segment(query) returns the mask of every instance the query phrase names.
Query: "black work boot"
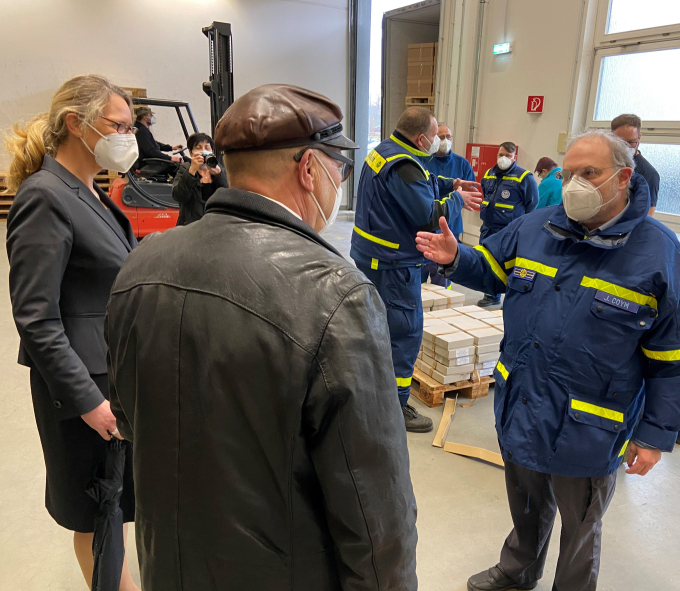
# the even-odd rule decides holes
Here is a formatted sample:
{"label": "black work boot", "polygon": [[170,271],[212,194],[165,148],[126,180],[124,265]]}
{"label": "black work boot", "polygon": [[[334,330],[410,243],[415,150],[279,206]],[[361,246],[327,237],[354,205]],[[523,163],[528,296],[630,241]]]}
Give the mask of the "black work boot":
{"label": "black work boot", "polygon": [[486,294],[483,299],[477,302],[477,306],[483,308],[494,306],[500,304],[500,296],[495,297],[491,297]]}
{"label": "black work boot", "polygon": [[433,430],[433,423],[430,418],[420,415],[415,408],[407,404],[408,405],[402,406],[402,410],[404,418],[406,431],[418,433],[426,433]]}
{"label": "black work boot", "polygon": [[520,585],[508,577],[497,565],[488,570],[473,576],[468,580],[467,587],[468,591],[512,591],[516,590],[520,591],[533,589],[538,585],[537,581]]}

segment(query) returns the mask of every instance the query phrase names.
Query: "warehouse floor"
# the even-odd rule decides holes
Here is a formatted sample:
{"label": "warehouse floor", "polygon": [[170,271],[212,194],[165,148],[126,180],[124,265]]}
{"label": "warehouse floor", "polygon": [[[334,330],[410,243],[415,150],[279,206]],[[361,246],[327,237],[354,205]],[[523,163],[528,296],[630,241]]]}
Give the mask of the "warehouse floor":
{"label": "warehouse floor", "polygon": [[[5,256],[0,256],[0,588],[24,591],[56,591],[85,590],[72,549],[72,536],[53,522],[44,509],[44,466],[29,393],[28,370],[15,364],[18,341],[12,318],[7,286],[8,264]],[[431,446],[432,434],[408,434],[412,477],[419,508],[418,571],[421,589],[428,591],[464,591],[469,576],[496,563],[503,540],[511,528],[502,469],[485,463],[452,455]],[[604,591],[680,591],[680,574],[677,567],[680,532],[680,450],[664,457],[663,461],[646,477],[629,477],[620,469],[617,492],[604,522],[603,554],[599,590]],[[471,408],[457,408],[449,434],[449,440],[497,450],[493,425],[492,392],[489,397],[478,400]],[[343,214],[326,237],[344,254],[348,255],[352,224]],[[559,543],[556,534],[549,555],[545,579],[537,589],[550,591]],[[428,409],[415,400],[413,405],[437,422],[442,409]],[[476,302],[479,294],[461,288],[468,296],[468,303]],[[139,581],[136,560],[131,560],[134,578]],[[0,222],[0,238],[4,244],[5,224]],[[130,535],[130,549],[134,556],[134,539]]]}

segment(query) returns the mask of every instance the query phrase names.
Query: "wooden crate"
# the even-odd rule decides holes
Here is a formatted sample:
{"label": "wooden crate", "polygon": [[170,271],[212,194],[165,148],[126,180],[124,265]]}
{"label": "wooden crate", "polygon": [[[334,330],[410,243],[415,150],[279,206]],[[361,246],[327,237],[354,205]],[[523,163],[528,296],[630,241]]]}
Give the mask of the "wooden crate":
{"label": "wooden crate", "polygon": [[125,91],[132,97],[141,98],[147,98],[147,90],[143,88],[127,87],[120,87]]}
{"label": "wooden crate", "polygon": [[109,193],[110,188],[114,180],[122,175],[114,171],[102,170],[94,179],[97,184],[104,192]]}
{"label": "wooden crate", "polygon": [[425,374],[415,367],[411,387],[411,394],[431,408],[443,405],[447,393],[452,393],[457,394],[463,397],[474,399],[484,397],[488,395],[489,387],[494,381],[492,377],[483,377],[478,380],[472,380],[445,385],[438,382]]}
{"label": "wooden crate", "polygon": [[435,104],[435,96],[426,96],[422,95],[420,96],[406,96],[406,105],[411,106],[427,106]]}
{"label": "wooden crate", "polygon": [[14,193],[6,193],[7,187],[6,180],[7,172],[0,172],[0,220],[6,219],[8,213],[13,201]]}

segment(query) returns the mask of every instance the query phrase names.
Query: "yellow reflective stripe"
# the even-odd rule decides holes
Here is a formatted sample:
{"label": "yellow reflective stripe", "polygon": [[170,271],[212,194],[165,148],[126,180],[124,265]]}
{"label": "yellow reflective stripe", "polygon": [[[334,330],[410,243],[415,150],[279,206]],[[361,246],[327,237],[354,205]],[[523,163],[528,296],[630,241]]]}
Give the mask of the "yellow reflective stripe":
{"label": "yellow reflective stripe", "polygon": [[503,364],[499,361],[498,362],[496,368],[501,374],[506,381],[510,373],[508,371]]}
{"label": "yellow reflective stripe", "polygon": [[366,239],[376,243],[390,248],[397,249],[399,248],[399,244],[393,243],[376,237],[371,235],[355,226],[354,229],[355,232]]}
{"label": "yellow reflective stripe", "polygon": [[572,398],[571,403],[572,409],[594,415],[617,422],[623,423],[624,419],[624,415],[623,413],[578,400]]}
{"label": "yellow reflective stripe", "polygon": [[550,277],[555,277],[558,270],[557,268],[552,267],[524,258],[518,257],[505,263],[505,268],[510,269],[514,267],[519,267],[529,269]]}
{"label": "yellow reflective stripe", "polygon": [[527,169],[520,177],[514,177],[504,176],[503,175],[502,180],[509,180],[513,181],[520,182],[524,179],[529,172]]}
{"label": "yellow reflective stripe", "polygon": [[450,283],[446,289],[451,290],[452,290],[452,284]]}
{"label": "yellow reflective stripe", "polygon": [[376,150],[372,150],[368,155],[365,160],[366,163],[377,175],[386,163],[386,161]]}
{"label": "yellow reflective stripe", "polygon": [[443,204],[444,202],[452,197],[453,193],[449,193],[445,198],[438,200],[438,202]]}
{"label": "yellow reflective stripe", "polygon": [[507,277],[505,273],[493,256],[486,248],[481,245],[477,245],[473,249],[480,251],[486,259],[492,270],[505,285],[507,285]]}
{"label": "yellow reflective stripe", "polygon": [[372,258],[371,263],[371,269],[376,270],[378,269],[378,265],[379,263],[378,259]]}
{"label": "yellow reflective stripe", "polygon": [[514,205],[510,205],[501,203],[494,203],[495,207],[499,208],[514,209]]}
{"label": "yellow reflective stripe", "polygon": [[482,205],[488,205],[489,203],[488,201],[484,201],[483,200]]}
{"label": "yellow reflective stripe", "polygon": [[645,295],[617,285],[595,278],[584,276],[581,282],[581,286],[598,290],[636,303],[642,305],[648,305],[656,309],[658,306],[657,301],[652,295]]}
{"label": "yellow reflective stripe", "polygon": [[492,169],[488,169],[490,170],[487,170],[483,178],[486,179],[496,179],[496,176],[494,175],[489,175],[489,171],[490,173]]}
{"label": "yellow reflective stripe", "polygon": [[663,361],[676,361],[680,360],[680,350],[658,351],[654,351],[646,349],[642,346],[642,351],[644,355],[651,359]]}
{"label": "yellow reflective stripe", "polygon": [[430,175],[429,171],[422,166],[420,162],[419,162],[411,156],[407,154],[399,154],[391,157],[388,157],[386,161],[390,162],[399,158],[403,158],[405,157],[410,159],[419,166],[426,176],[426,179],[429,180]]}
{"label": "yellow reflective stripe", "polygon": [[618,456],[619,457],[620,457],[624,456],[625,452],[630,441],[630,439],[628,439],[624,444]]}
{"label": "yellow reflective stripe", "polygon": [[412,377],[405,378],[401,378],[397,377],[396,382],[398,387],[406,387],[410,386],[412,381]]}
{"label": "yellow reflective stripe", "polygon": [[408,151],[415,155],[422,157],[430,157],[431,155],[425,152],[423,152],[413,148],[407,144],[397,139],[394,135],[390,135],[390,139]]}

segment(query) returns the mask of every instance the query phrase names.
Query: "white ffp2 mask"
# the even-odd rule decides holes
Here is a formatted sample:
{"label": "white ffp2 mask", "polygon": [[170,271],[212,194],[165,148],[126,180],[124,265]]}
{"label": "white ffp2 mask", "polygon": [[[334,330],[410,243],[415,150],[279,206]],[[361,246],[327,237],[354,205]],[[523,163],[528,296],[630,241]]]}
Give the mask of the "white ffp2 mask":
{"label": "white ffp2 mask", "polygon": [[331,183],[335,190],[335,202],[331,213],[327,218],[313,192],[310,193],[324,221],[324,227],[317,232],[321,235],[323,234],[335,223],[342,200],[343,193],[342,186],[337,187],[331,175],[321,160],[315,156],[315,157],[327,175]]}
{"label": "white ffp2 mask", "polygon": [[[443,152],[444,154],[448,154],[450,152],[452,144],[451,140],[447,139],[446,138],[443,142]],[[440,145],[440,149],[442,147],[441,143]]]}
{"label": "white ffp2 mask", "polygon": [[514,161],[505,156],[500,156],[502,157],[498,157],[497,162],[498,168],[502,170],[508,170],[511,166],[513,162]]}
{"label": "white ffp2 mask", "polygon": [[605,204],[603,197],[600,190],[607,183],[617,176],[619,171],[617,170],[611,177],[602,183],[599,187],[595,187],[592,183],[578,176],[574,175],[562,191],[563,203],[567,216],[573,220],[579,222],[587,221],[596,215]]}
{"label": "white ffp2 mask", "polygon": [[87,125],[102,137],[95,144],[94,151],[90,149],[85,141],[81,136],[81,139],[86,147],[95,157],[96,163],[104,169],[112,170],[121,173],[126,173],[132,166],[138,158],[139,154],[137,141],[134,134],[120,134],[116,133],[104,135],[91,125]]}
{"label": "white ffp2 mask", "polygon": [[[430,147],[427,151],[427,153],[431,155],[436,154],[439,150],[441,142],[439,136],[435,135],[434,140],[430,143]],[[429,143],[429,138],[428,141]]]}

